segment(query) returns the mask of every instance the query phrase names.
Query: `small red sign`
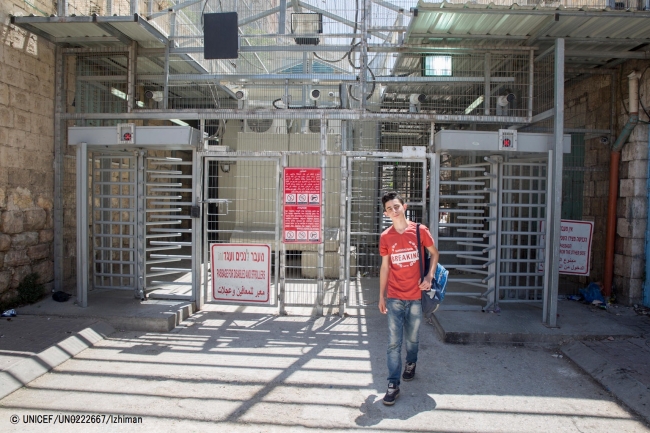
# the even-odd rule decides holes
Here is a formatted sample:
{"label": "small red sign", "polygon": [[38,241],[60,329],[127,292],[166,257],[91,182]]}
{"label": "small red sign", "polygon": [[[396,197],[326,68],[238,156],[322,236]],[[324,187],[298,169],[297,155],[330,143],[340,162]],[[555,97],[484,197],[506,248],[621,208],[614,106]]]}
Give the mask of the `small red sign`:
{"label": "small red sign", "polygon": [[284,200],[283,243],[322,243],[321,209],[322,193],[322,172],[320,168],[284,168]]}

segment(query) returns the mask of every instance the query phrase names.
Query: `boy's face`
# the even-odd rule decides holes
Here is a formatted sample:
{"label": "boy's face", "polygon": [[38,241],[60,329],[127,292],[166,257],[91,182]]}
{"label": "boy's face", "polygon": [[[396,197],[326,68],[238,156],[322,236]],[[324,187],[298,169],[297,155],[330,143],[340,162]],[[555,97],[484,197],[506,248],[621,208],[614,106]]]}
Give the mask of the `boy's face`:
{"label": "boy's face", "polygon": [[394,200],[387,201],[384,205],[385,210],[384,214],[392,220],[399,217],[403,216],[407,206],[406,204],[402,204],[398,199],[392,199]]}

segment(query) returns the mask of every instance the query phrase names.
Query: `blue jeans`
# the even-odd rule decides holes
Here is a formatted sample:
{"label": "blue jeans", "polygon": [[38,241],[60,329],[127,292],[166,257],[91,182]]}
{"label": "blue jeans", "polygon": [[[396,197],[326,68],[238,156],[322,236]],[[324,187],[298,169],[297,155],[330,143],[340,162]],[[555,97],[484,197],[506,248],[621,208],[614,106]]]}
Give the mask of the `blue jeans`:
{"label": "blue jeans", "polygon": [[389,383],[400,384],[400,380],[402,367],[401,355],[402,339],[404,335],[406,342],[406,363],[412,363],[417,362],[418,349],[419,345],[419,330],[422,317],[421,300],[415,300],[409,301],[389,298],[386,302],[388,321],[389,338],[387,354],[388,378]]}

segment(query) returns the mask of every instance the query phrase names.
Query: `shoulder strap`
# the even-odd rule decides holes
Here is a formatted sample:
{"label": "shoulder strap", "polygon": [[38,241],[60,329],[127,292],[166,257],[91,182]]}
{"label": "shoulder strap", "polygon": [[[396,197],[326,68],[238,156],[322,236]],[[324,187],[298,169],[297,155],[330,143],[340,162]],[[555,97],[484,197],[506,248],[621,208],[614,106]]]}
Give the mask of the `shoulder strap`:
{"label": "shoulder strap", "polygon": [[422,256],[422,251],[420,237],[420,223],[417,223],[416,228],[417,245],[418,253],[419,265],[420,269],[421,281],[423,280],[424,276],[424,262]]}

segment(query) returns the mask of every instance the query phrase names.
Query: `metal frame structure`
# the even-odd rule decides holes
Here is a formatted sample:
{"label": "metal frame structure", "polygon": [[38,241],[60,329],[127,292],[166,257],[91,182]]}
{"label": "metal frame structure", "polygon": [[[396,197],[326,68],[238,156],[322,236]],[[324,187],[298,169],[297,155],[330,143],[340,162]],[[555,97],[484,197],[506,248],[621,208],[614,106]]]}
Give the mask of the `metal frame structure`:
{"label": "metal frame structure", "polygon": [[[340,157],[342,192],[354,157],[384,157],[402,152],[406,144],[430,146],[425,156],[431,167],[439,167],[440,155],[432,150],[433,134],[441,129],[494,130],[506,127],[523,131],[537,128],[553,133],[556,144],[549,155],[548,214],[547,252],[558,254],[563,133],[579,130],[564,122],[564,81],[602,73],[613,74],[613,67],[630,58],[647,58],[646,44],[650,43],[646,22],[650,15],[643,7],[631,6],[624,11],[609,9],[609,1],[595,2],[587,8],[567,0],[560,7],[543,4],[512,6],[508,0],[468,6],[456,2],[432,3],[408,1],[360,0],[358,10],[338,0],[324,7],[310,0],[282,1],[275,7],[256,10],[252,3],[227,5],[221,2],[175,1],[165,10],[155,11],[154,1],[107,2],[100,14],[87,8],[87,1],[60,0],[56,17],[12,17],[11,23],[56,44],[54,256],[55,288],[63,288],[64,214],[63,193],[66,169],[65,136],[67,125],[112,124],[118,121],[147,122],[189,121],[209,135],[202,157],[234,159],[250,157],[244,152],[210,153],[209,146],[227,141],[222,132],[209,130],[213,122],[278,120],[300,125],[304,133],[311,121],[340,122],[340,152],[330,151],[327,142],[333,134],[321,127],[320,146],[310,150],[324,168],[328,157]],[[203,59],[203,35],[199,19],[204,12],[231,11],[239,11],[240,47],[238,59],[210,61]],[[324,19],[324,31],[317,45],[298,44],[287,25],[292,12],[319,13]],[[71,108],[65,79],[73,75],[76,80],[106,98],[92,109]],[[553,260],[547,266],[543,320],[550,326],[556,326],[558,266]],[[435,55],[457,58],[452,75],[423,76],[422,56]],[[435,237],[439,228],[434,188],[440,188],[440,178],[432,175],[429,202],[432,208],[429,218]],[[87,145],[78,144],[76,174],[82,180],[86,175]],[[310,105],[309,94],[315,87],[337,95],[332,101]],[[192,168],[194,198],[205,188],[200,179],[207,166],[195,163]],[[88,281],[83,262],[88,246],[77,257],[78,281]],[[236,99],[237,91],[246,90],[265,105]],[[87,196],[77,190],[77,209],[87,209]],[[83,240],[84,215],[78,211],[78,238]],[[144,98],[145,90],[162,95],[159,102]],[[287,166],[290,153],[277,153],[281,166]],[[349,238],[342,209],[340,233]],[[339,252],[342,263],[350,263],[349,250]],[[376,124],[379,138],[362,125],[370,123]],[[318,250],[318,263],[322,272],[324,251]],[[350,279],[348,268],[341,271],[340,278]],[[284,253],[279,256],[280,275],[283,271]],[[191,230],[197,231],[200,224],[193,218]],[[350,198],[341,195],[338,201],[341,206]],[[608,129],[595,132],[612,134],[612,121]],[[517,100],[504,111],[501,104]],[[194,279],[200,279],[200,270],[193,269]],[[199,306],[205,301],[200,293],[196,300]],[[82,68],[78,59],[89,59]],[[619,28],[615,35],[606,29]]]}
{"label": "metal frame structure", "polygon": [[[92,128],[71,128],[68,132],[69,144],[76,146],[77,254],[77,298],[80,306],[87,306],[89,288],[105,288],[134,291],[136,298],[155,297],[150,292],[161,287],[190,286],[191,292],[178,294],[166,294],[164,298],[196,301],[201,277],[196,269],[199,261],[197,232],[199,228],[197,221],[186,209],[196,205],[194,198],[200,194],[196,180],[199,173],[194,167],[199,140],[196,131],[186,127],[133,127],[133,143],[121,143],[119,137],[120,125],[114,127]],[[167,281],[164,276],[192,275],[191,281]],[[176,151],[189,152],[190,158],[183,159],[166,155]],[[177,268],[169,267],[167,263],[179,263],[183,260],[189,261],[189,266]],[[191,167],[189,174],[179,170],[181,166]],[[192,238],[189,242],[181,238],[185,235]],[[188,220],[186,227],[180,227]]]}

